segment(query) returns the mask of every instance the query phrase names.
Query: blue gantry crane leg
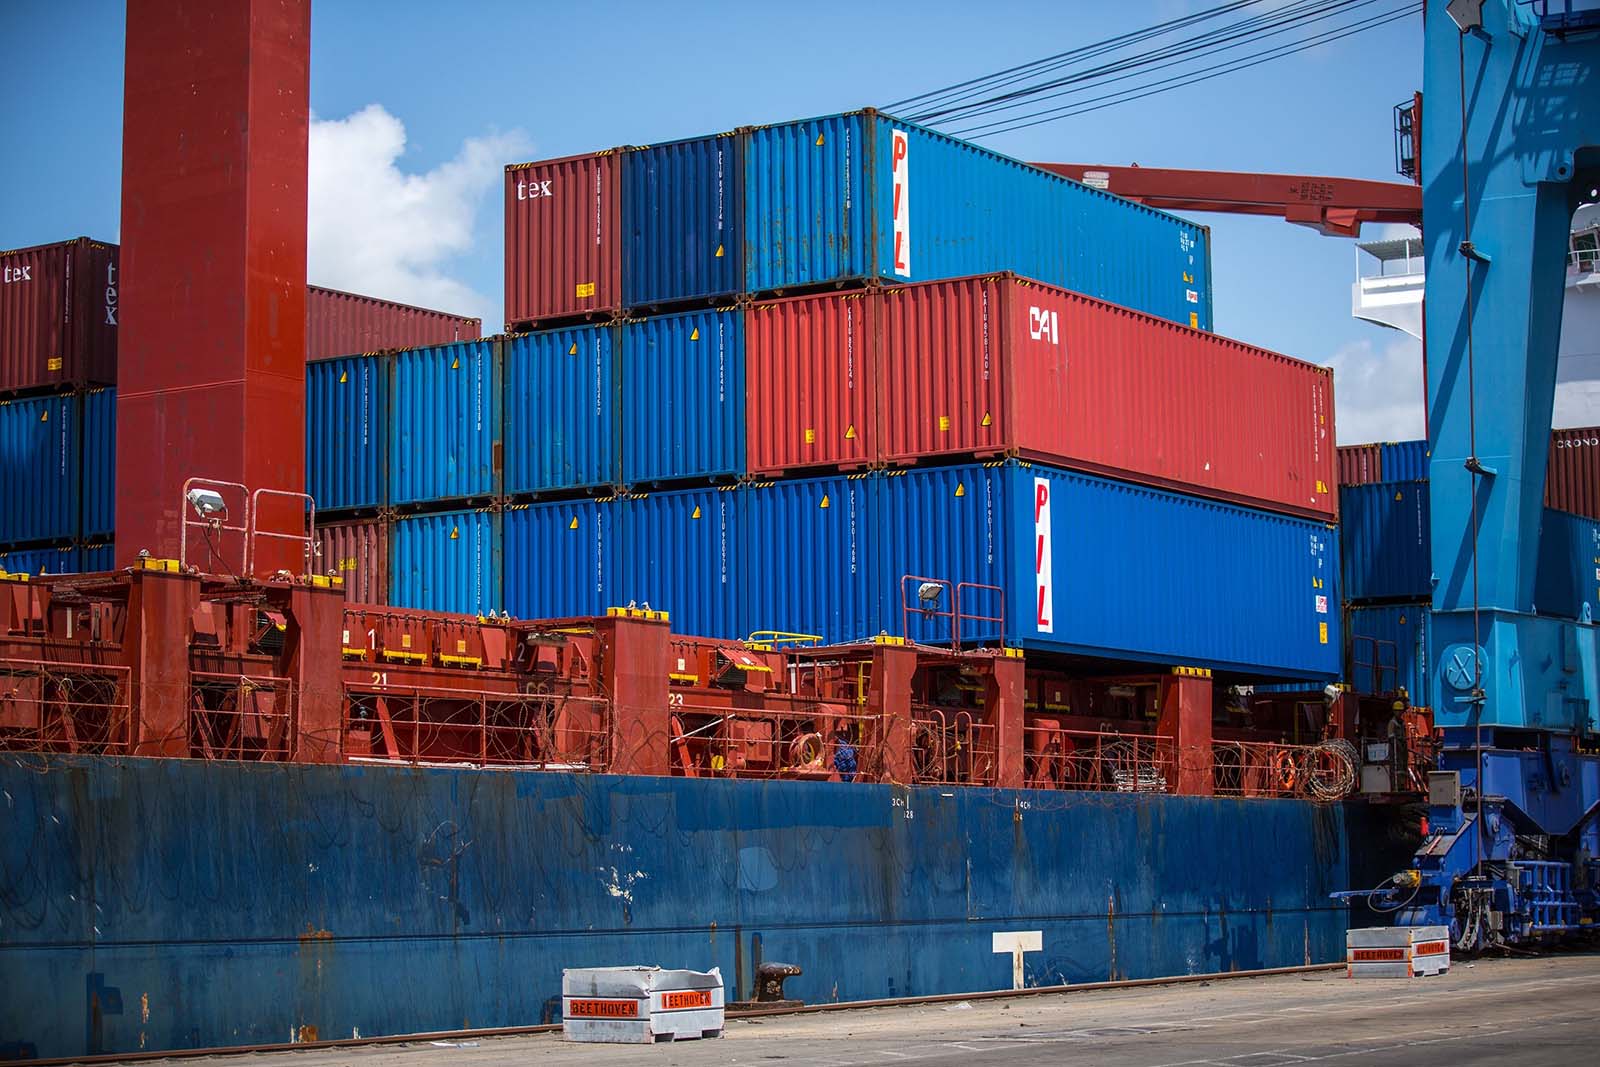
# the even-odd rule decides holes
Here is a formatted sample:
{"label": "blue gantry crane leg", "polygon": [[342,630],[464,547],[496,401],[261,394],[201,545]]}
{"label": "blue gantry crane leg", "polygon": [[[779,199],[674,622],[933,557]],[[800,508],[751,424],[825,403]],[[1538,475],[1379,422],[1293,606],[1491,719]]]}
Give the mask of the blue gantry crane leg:
{"label": "blue gantry crane leg", "polygon": [[1426,6],[1422,157],[1432,556],[1435,566],[1430,658],[1444,748],[1430,783],[1428,835],[1408,870],[1372,898],[1404,924],[1449,924],[1460,949],[1530,942],[1566,934],[1600,921],[1600,673],[1600,630],[1594,625],[1540,615],[1533,598],[1562,309],[1564,263],[1572,214],[1580,202],[1600,199],[1600,32],[1538,0],[1429,0]]}

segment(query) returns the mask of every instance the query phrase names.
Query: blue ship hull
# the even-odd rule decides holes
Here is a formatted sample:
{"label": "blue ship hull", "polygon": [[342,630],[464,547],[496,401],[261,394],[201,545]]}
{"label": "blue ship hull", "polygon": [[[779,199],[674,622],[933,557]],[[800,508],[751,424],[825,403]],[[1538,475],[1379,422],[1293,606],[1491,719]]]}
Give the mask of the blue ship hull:
{"label": "blue ship hull", "polygon": [[1353,809],[1293,801],[580,775],[555,773],[15,756],[0,759],[0,989],[0,1055],[64,1056],[525,1024],[558,1020],[561,968],[638,963],[722,970],[737,994],[747,995],[759,959],[800,964],[788,992],[811,1002],[1010,988],[1012,957],[993,952],[994,932],[1039,929],[1044,950],[1025,957],[1029,986],[1293,965],[1341,959],[1348,912],[1327,895],[1349,885],[1349,836],[1364,818]]}

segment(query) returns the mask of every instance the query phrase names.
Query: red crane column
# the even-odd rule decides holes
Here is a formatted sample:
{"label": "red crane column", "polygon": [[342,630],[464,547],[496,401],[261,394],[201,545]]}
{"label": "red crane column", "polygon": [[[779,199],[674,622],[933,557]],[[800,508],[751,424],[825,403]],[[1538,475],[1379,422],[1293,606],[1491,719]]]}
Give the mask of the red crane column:
{"label": "red crane column", "polygon": [[[162,558],[178,555],[182,483],[192,475],[299,493],[304,485],[304,380],[310,0],[127,0],[122,222],[123,316],[120,331],[116,491],[117,566],[127,566],[142,548]],[[258,554],[257,573],[301,567],[299,546],[267,540]],[[299,516],[283,511],[265,516],[262,526],[293,527]]]}

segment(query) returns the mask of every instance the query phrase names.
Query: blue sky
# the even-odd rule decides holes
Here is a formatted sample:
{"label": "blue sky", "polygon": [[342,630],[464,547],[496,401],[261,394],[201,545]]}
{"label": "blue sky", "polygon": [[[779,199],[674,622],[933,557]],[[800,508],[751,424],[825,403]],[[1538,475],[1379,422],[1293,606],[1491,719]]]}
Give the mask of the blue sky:
{"label": "blue sky", "polygon": [[[1116,4],[929,1],[921,4],[584,3],[317,0],[313,8],[311,104],[320,123],[313,133],[311,281],[482,314],[492,329],[500,320],[502,262],[500,168],[506,162],[714,132],[742,125],[877,105],[1208,6],[1164,0]],[[1331,174],[1394,180],[1390,109],[1421,85],[1421,17],[1183,90],[986,140],[987,146],[1026,159]],[[0,59],[8,98],[0,113],[0,248],[39,243],[82,233],[114,240],[119,210],[123,8],[118,0],[0,0]],[[1421,435],[1417,346],[1400,335],[1350,318],[1353,243],[1270,220],[1201,215],[1212,229],[1218,331],[1337,368],[1342,440]]]}

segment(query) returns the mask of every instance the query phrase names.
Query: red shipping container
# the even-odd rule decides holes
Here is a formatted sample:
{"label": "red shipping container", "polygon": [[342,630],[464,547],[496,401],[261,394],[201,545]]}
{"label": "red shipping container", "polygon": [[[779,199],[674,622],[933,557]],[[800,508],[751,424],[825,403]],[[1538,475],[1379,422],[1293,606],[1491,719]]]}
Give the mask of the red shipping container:
{"label": "red shipping container", "polygon": [[400,348],[421,347],[478,339],[481,335],[481,320],[454,314],[316,286],[307,286],[306,339],[307,359],[312,360]]}
{"label": "red shipping container", "polygon": [[1595,519],[1600,519],[1600,427],[1553,430],[1547,470],[1545,506]]}
{"label": "red shipping container", "polygon": [[318,572],[343,578],[347,602],[385,605],[389,603],[388,549],[389,533],[387,524],[380,520],[361,520],[318,525],[317,530],[319,553]]}
{"label": "red shipping container", "polygon": [[1341,446],[1337,449],[1338,481],[1341,486],[1370,484],[1383,481],[1382,468],[1382,445],[1378,442],[1358,445]]}
{"label": "red shipping container", "polygon": [[0,393],[115,383],[120,276],[117,247],[82,237],[70,241],[0,252],[0,378]]}
{"label": "red shipping container", "polygon": [[937,282],[880,290],[882,346],[877,362],[881,457],[899,463],[946,455],[1021,455],[1117,478],[1317,518],[1337,515],[1332,371],[1209,333],[1007,274]]}
{"label": "red shipping container", "polygon": [[614,311],[621,303],[620,154],[614,150],[602,153],[507,166],[505,174],[505,312],[508,330],[528,328],[542,321],[569,319]]}
{"label": "red shipping container", "polygon": [[746,450],[750,473],[773,475],[820,467],[861,467],[876,459],[874,378],[870,364],[876,333],[875,298],[860,291],[789,298],[753,305],[746,314]]}

